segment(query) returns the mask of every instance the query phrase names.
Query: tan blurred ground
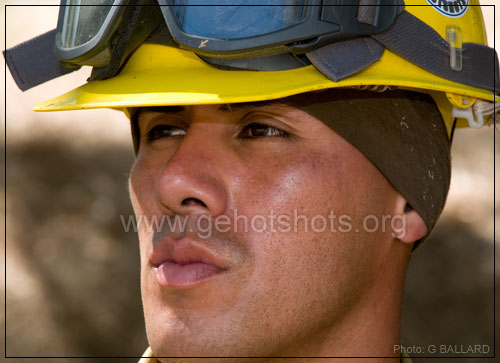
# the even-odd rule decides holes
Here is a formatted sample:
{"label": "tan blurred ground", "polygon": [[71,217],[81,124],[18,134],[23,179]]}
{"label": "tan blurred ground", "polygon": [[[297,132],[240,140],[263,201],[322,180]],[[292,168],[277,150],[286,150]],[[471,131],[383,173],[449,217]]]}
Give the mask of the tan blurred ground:
{"label": "tan blurred ground", "polygon": [[[133,157],[127,120],[119,112],[107,110],[51,113],[33,113],[30,107],[46,98],[60,94],[85,82],[91,70],[84,69],[24,93],[18,90],[9,74],[6,79],[7,183],[7,355],[15,356],[123,356],[140,354],[146,345],[139,294],[138,246],[135,236],[122,230],[119,215],[132,213],[127,197],[126,179]],[[493,172],[494,154],[493,127],[477,131],[457,131],[452,149],[453,161],[452,185],[444,214],[431,238],[414,254],[408,275],[403,318],[403,342],[408,345],[449,344],[493,344]],[[55,7],[33,7],[9,6],[5,15],[3,4],[16,5],[29,3],[27,1],[1,1],[2,35],[0,43],[4,47],[3,20],[7,19],[7,48],[55,27],[58,12]],[[493,8],[483,9],[491,46],[493,39]],[[59,4],[59,1],[38,1],[37,4]]]}

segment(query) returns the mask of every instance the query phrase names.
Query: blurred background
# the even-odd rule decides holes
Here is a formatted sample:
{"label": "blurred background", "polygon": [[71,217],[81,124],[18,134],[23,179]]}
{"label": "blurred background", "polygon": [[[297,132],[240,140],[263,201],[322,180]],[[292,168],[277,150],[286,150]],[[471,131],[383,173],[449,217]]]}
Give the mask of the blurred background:
{"label": "blurred background", "polygon": [[[83,84],[90,73],[90,69],[84,69],[22,93],[1,66],[6,86],[6,98],[1,100],[2,126],[6,121],[6,153],[2,153],[2,162],[6,162],[6,186],[2,181],[0,198],[6,203],[6,218],[1,218],[2,229],[6,227],[6,256],[2,253],[7,275],[6,285],[2,284],[2,293],[6,295],[6,354],[10,356],[71,356],[76,357],[109,356],[140,356],[147,345],[144,330],[140,298],[138,244],[135,234],[123,232],[120,215],[132,215],[126,184],[133,157],[128,121],[121,112],[109,110],[91,110],[78,112],[35,113],[30,110],[37,103]],[[494,346],[493,293],[494,260],[493,246],[494,236],[494,179],[495,146],[493,126],[477,131],[457,129],[452,148],[453,173],[450,192],[443,216],[428,240],[413,256],[409,269],[403,306],[402,343],[407,346],[450,345],[459,347],[475,344],[488,345],[492,355]],[[28,4],[28,1],[2,0],[0,29],[7,31],[0,38],[2,50],[55,28],[59,1],[36,1],[40,6],[3,6]],[[493,6],[483,8],[491,47],[494,39]],[[414,362],[423,360],[413,353]],[[15,359],[20,362],[37,360]],[[95,361],[89,358],[80,361]]]}

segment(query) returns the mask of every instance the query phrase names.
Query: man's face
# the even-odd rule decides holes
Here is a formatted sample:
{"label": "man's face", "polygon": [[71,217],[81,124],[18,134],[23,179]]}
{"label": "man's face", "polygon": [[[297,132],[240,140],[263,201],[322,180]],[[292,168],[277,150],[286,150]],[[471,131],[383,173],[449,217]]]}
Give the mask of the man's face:
{"label": "man's face", "polygon": [[[335,334],[346,319],[372,300],[376,283],[392,240],[392,232],[385,226],[373,231],[375,218],[363,226],[363,218],[372,214],[381,224],[382,216],[394,213],[397,193],[371,163],[357,150],[320,121],[298,109],[278,104],[249,104],[192,106],[142,110],[139,117],[140,149],[130,177],[130,193],[139,227],[142,293],[148,339],[156,356],[270,356],[298,352],[297,346],[310,347]],[[185,230],[167,225],[175,219],[187,222]]]}

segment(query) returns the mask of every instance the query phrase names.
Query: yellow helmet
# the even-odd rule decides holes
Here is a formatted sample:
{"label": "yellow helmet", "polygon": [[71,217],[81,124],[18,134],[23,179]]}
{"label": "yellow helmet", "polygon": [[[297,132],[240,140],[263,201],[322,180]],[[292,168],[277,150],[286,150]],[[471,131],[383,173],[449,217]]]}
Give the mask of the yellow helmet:
{"label": "yellow helmet", "polygon": [[[108,79],[92,81],[65,94],[48,100],[35,106],[35,111],[54,111],[99,108],[124,109],[141,106],[213,104],[257,101],[280,98],[300,93],[339,87],[357,87],[382,90],[388,87],[397,87],[431,94],[436,101],[445,121],[449,133],[454,119],[460,118],[457,127],[467,126],[480,127],[498,99],[494,91],[493,78],[490,87],[466,84],[439,76],[431,69],[425,69],[402,56],[398,50],[385,44],[385,49],[379,60],[347,77],[334,81],[321,68],[321,62],[293,69],[269,71],[237,70],[222,69],[209,64],[192,51],[164,45],[143,43],[131,56],[118,74]],[[458,62],[457,73],[483,66],[475,63],[465,53],[466,43],[487,44],[483,19],[478,0],[456,0],[443,2],[435,0],[405,0],[405,11],[419,19],[435,31],[449,47],[450,66]],[[416,43],[413,53],[422,55],[420,62],[425,62],[428,47]],[[463,62],[469,65],[460,71],[463,46],[464,50]],[[497,68],[496,58],[492,64]],[[433,63],[431,58],[427,63]]]}
{"label": "yellow helmet", "polygon": [[[421,159],[420,153],[405,153],[405,157],[379,159],[379,148],[362,149],[364,142],[341,132],[336,121],[334,130],[360,150],[385,176],[425,220],[430,232],[444,205],[450,181],[449,146],[445,131],[451,138],[453,128],[464,126],[480,127],[493,112],[498,96],[494,91],[498,80],[498,61],[495,51],[487,46],[482,14],[477,0],[406,0],[403,5],[402,0],[279,0],[291,4],[301,3],[309,19],[278,30],[268,29],[253,36],[231,38],[234,27],[228,26],[222,20],[206,15],[206,8],[197,7],[198,17],[188,35],[176,22],[181,18],[173,7],[162,6],[160,19],[157,6],[149,15],[156,18],[134,51],[114,58],[109,55],[117,49],[126,49],[134,17],[117,25],[104,21],[100,29],[118,29],[120,37],[111,42],[103,35],[98,39],[94,32],[95,45],[86,42],[86,33],[80,41],[71,27],[42,36],[42,40],[53,48],[54,38],[58,54],[57,67],[63,60],[75,65],[90,64],[94,66],[92,81],[63,95],[43,102],[35,107],[35,111],[51,111],[108,108],[120,109],[127,113],[130,108],[149,106],[217,104],[264,101],[320,90],[338,88],[357,88],[381,91],[396,88],[430,94],[436,102],[445,122],[446,130],[441,124],[433,139],[426,134],[414,143],[428,150],[431,158],[436,154],[441,160],[438,166],[434,161],[435,174],[424,161],[419,168],[415,166],[414,157]],[[433,110],[412,119],[419,127],[440,114],[431,103]],[[250,17],[247,8],[228,6],[241,15],[233,25],[238,26],[238,21],[259,21],[258,17]],[[208,28],[224,31],[222,36],[205,33],[203,24],[197,29],[198,21],[205,21]],[[29,49],[6,54],[7,63],[14,58],[20,59]],[[272,38],[281,31],[288,32],[283,43],[273,43]],[[408,139],[399,138],[397,150],[404,150]],[[309,35],[302,38],[295,27],[304,24],[303,31]],[[363,130],[375,125],[371,115]],[[317,27],[334,28],[333,33],[319,31]],[[134,6],[139,24],[142,8]],[[58,19],[63,23],[73,15],[67,13]],[[107,14],[121,17],[117,8]],[[22,85],[26,79],[18,75],[15,80]],[[161,5],[168,0],[154,0]],[[59,75],[56,68],[50,77]],[[317,117],[326,123],[328,117]],[[354,131],[350,124],[344,130]],[[195,0],[175,0],[182,3]],[[268,4],[273,0],[259,0]],[[119,44],[114,49],[108,44]],[[281,7],[284,14],[289,8]],[[325,97],[333,98],[329,91]],[[415,138],[417,128],[412,128]],[[344,90],[341,94],[353,94]],[[316,96],[326,95],[320,91]],[[267,15],[273,15],[274,8]]]}

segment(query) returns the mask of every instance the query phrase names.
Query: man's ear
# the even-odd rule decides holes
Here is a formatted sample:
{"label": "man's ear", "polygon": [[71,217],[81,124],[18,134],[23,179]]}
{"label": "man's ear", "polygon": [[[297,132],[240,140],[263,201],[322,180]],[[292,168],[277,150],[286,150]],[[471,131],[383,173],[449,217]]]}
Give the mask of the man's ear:
{"label": "man's ear", "polygon": [[419,240],[424,237],[427,233],[427,227],[424,221],[420,216],[407,202],[402,196],[398,204],[398,208],[402,209],[398,214],[402,216],[400,223],[397,223],[397,225],[392,227],[393,231],[393,236],[399,240],[405,243],[413,243]]}

